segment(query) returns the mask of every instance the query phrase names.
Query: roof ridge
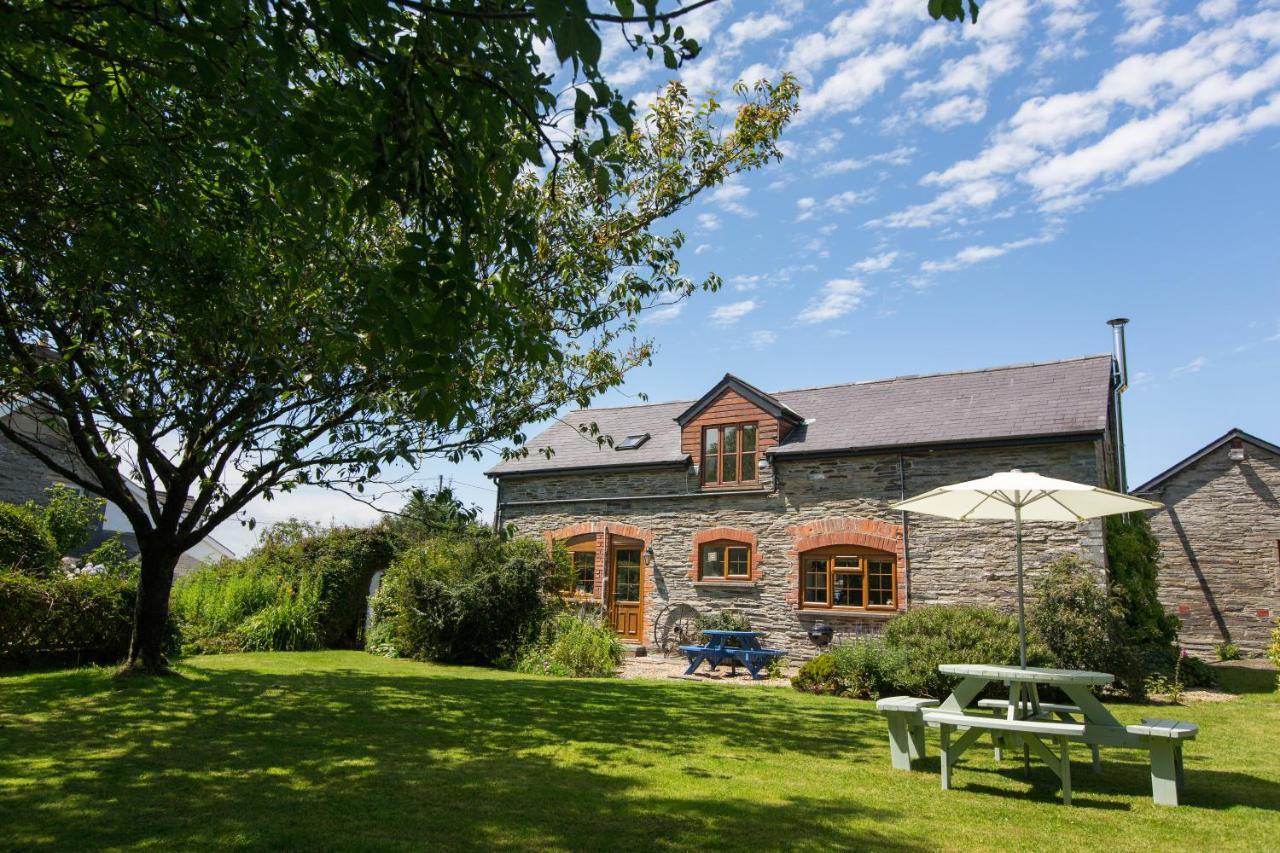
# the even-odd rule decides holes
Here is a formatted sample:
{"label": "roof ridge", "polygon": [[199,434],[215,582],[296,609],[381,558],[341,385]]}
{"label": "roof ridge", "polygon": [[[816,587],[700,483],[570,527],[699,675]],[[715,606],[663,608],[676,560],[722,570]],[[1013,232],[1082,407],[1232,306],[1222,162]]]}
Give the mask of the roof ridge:
{"label": "roof ridge", "polygon": [[690,404],[697,401],[692,399],[687,399],[683,400],[665,400],[656,402],[642,403],[624,406],[610,406],[592,407],[584,409],[576,409],[566,413],[563,417],[586,412],[617,411],[628,409],[649,408],[653,408],[666,405]]}
{"label": "roof ridge", "polygon": [[1104,352],[1087,355],[1053,360],[1026,362],[990,367],[917,374],[905,374],[896,376],[865,380],[858,380],[784,389],[772,392],[773,395],[857,385],[865,385],[892,382],[911,379],[922,379],[946,376],[978,374],[1070,363],[1102,358],[1112,358],[1111,353]]}
{"label": "roof ridge", "polygon": [[[978,374],[1070,363],[1112,357],[1112,353],[1103,352],[1052,360],[1026,362],[990,367],[917,374],[905,374],[874,379],[849,381],[784,389],[775,391],[764,391],[733,374],[725,374],[767,396],[840,387],[857,386],[893,382],[911,379],[925,379],[945,376]],[[690,405],[702,398],[693,399],[667,400],[623,406],[605,406],[571,410],[564,417],[587,412],[618,411],[629,409],[650,408],[666,405]]]}

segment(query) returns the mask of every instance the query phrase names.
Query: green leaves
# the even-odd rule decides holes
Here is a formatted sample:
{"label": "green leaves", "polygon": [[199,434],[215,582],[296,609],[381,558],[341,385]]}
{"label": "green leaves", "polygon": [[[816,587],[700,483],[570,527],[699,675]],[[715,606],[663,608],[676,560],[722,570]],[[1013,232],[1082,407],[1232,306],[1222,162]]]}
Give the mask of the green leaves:
{"label": "green leaves", "polygon": [[963,22],[965,18],[965,10],[966,6],[972,23],[977,24],[979,12],[979,4],[973,0],[928,0],[928,11],[931,17],[935,20],[942,18],[953,22],[958,21]]}

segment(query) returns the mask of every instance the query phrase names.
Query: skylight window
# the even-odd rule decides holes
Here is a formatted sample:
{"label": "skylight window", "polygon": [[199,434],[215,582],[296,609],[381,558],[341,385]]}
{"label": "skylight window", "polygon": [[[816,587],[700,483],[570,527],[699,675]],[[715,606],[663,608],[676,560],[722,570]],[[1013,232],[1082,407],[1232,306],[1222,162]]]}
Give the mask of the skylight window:
{"label": "skylight window", "polygon": [[643,434],[629,435],[621,442],[615,445],[615,450],[619,451],[636,449],[643,445],[651,436],[648,432]]}

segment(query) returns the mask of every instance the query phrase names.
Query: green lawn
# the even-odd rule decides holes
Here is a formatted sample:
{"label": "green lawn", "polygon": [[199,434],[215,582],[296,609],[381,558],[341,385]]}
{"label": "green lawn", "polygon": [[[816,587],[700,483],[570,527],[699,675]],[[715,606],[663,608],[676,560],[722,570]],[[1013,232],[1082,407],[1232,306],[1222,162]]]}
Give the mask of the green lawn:
{"label": "green lawn", "polygon": [[[870,703],[802,695],[787,689],[745,689],[687,682],[569,681],[379,659],[354,651],[205,657],[184,661],[182,679],[117,683],[103,669],[0,676],[0,845],[23,849],[146,846],[162,849],[235,846],[309,850],[362,848],[793,849],[827,848],[1064,850],[1273,849],[1280,832],[1280,700],[1273,672],[1228,672],[1240,700],[1157,711],[1201,724],[1201,736],[1187,750],[1187,805],[1173,810],[1152,805],[1144,753],[1104,750],[1105,775],[1091,775],[1085,748],[1075,751],[1075,804],[1062,808],[1052,774],[1039,766],[1028,783],[1009,761],[999,769],[987,749],[972,750],[957,771],[957,790],[939,791],[935,740],[926,771],[908,774],[890,769],[884,724]],[[1118,705],[1119,717],[1132,722],[1152,709]]]}

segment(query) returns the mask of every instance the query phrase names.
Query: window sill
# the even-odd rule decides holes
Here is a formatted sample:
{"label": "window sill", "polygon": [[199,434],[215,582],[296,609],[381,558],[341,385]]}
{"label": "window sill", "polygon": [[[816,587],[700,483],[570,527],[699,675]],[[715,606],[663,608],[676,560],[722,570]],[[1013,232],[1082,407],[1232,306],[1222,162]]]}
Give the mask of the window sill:
{"label": "window sill", "polygon": [[736,590],[757,589],[760,585],[758,581],[751,580],[733,581],[705,580],[692,582],[695,589],[727,589]]}
{"label": "window sill", "polygon": [[887,620],[905,611],[893,610],[849,610],[812,608],[793,608],[793,612],[800,617],[808,616],[818,619],[858,619]]}

